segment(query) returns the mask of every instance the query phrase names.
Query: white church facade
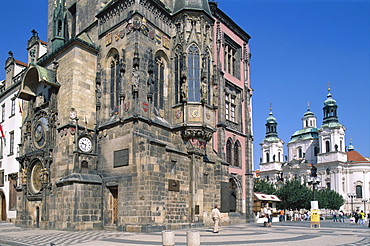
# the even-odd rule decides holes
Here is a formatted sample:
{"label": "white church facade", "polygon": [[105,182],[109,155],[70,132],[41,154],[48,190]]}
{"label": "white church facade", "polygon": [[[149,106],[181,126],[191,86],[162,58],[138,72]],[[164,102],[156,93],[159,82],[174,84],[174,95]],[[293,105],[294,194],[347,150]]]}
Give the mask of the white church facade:
{"label": "white church facade", "polygon": [[261,152],[259,177],[277,185],[282,182],[289,180],[300,180],[302,184],[308,184],[314,171],[316,173],[317,189],[331,189],[342,195],[345,200],[345,204],[340,208],[347,212],[354,210],[360,210],[369,211],[370,185],[370,159],[364,157],[354,149],[352,142],[346,149],[345,136],[346,128],[339,122],[337,112],[337,105],[329,90],[326,101],[324,101],[322,126],[317,127],[317,119],[309,107],[302,119],[302,129],[297,131],[291,136],[290,141],[286,144],[288,153],[283,161],[284,151],[284,142],[278,137],[277,122],[271,111],[269,116],[266,121],[266,137],[261,143]]}

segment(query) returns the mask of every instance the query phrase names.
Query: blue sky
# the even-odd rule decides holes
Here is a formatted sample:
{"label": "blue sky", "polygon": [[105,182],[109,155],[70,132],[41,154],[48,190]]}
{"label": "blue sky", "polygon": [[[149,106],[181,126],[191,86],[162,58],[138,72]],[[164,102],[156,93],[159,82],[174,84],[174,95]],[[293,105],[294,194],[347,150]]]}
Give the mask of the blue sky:
{"label": "blue sky", "polygon": [[[251,66],[252,86],[254,90],[253,100],[254,122],[254,148],[255,168],[257,168],[260,155],[260,143],[265,135],[265,121],[268,116],[271,102],[274,115],[277,119],[279,136],[285,143],[289,142],[290,136],[297,130],[301,129],[301,119],[306,111],[308,101],[312,111],[316,114],[318,127],[322,124],[322,107],[327,94],[327,85],[330,81],[331,92],[337,103],[339,120],[346,128],[346,143],[348,147],[351,136],[355,150],[366,157],[370,157],[370,10],[370,2],[363,0],[236,0],[218,0],[219,7],[251,36],[250,45],[252,55]],[[0,13],[4,21],[0,27],[0,61],[4,65],[10,50],[14,53],[15,58],[27,63],[27,42],[31,36],[31,30],[36,29],[41,39],[46,41],[47,0],[13,0],[3,1]],[[1,68],[0,79],[4,78],[6,72]]]}

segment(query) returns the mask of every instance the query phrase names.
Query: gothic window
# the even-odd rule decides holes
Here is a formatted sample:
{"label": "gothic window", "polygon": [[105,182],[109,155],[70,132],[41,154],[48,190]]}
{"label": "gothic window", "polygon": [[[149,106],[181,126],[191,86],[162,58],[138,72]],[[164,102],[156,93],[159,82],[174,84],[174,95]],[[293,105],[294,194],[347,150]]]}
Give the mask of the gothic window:
{"label": "gothic window", "polygon": [[356,198],[362,198],[362,186],[360,185],[356,185]]}
{"label": "gothic window", "polygon": [[165,65],[162,57],[156,57],[155,62],[154,74],[155,78],[154,89],[153,97],[154,107],[158,108],[163,109],[164,101],[164,97],[163,99],[164,93],[164,88],[165,80],[164,82],[165,74]]}
{"label": "gothic window", "polygon": [[326,153],[330,152],[330,142],[329,141],[325,141]]}
{"label": "gothic window", "polygon": [[118,114],[119,104],[120,85],[119,64],[119,56],[117,51],[115,50],[111,50],[110,52],[109,63],[110,67],[109,68],[109,92],[110,105],[109,103],[110,111],[110,115],[117,114]]}
{"label": "gothic window", "polygon": [[193,44],[189,47],[188,54],[188,101],[191,102],[200,102],[200,63],[199,50],[197,46]]}
{"label": "gothic window", "polygon": [[226,162],[230,164],[233,162],[231,162],[232,158],[232,142],[229,138],[226,145]]}
{"label": "gothic window", "polygon": [[236,141],[235,145],[234,146],[234,166],[239,167],[241,167],[240,163],[241,159],[240,156],[241,156],[240,152],[241,150],[239,141]]}
{"label": "gothic window", "polygon": [[175,92],[174,94],[175,98],[174,97],[175,103],[175,104],[180,103],[181,79],[181,57],[180,53],[176,53],[174,58],[175,74],[175,78],[174,82],[175,82],[174,88]]}

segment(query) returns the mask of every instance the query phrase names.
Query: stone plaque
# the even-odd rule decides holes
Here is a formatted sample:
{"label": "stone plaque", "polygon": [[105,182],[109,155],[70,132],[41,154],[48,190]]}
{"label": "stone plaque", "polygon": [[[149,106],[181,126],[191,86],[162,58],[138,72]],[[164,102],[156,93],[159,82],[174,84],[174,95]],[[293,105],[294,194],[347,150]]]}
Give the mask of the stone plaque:
{"label": "stone plaque", "polygon": [[129,149],[121,149],[123,150],[114,151],[114,167],[127,166],[129,165]]}

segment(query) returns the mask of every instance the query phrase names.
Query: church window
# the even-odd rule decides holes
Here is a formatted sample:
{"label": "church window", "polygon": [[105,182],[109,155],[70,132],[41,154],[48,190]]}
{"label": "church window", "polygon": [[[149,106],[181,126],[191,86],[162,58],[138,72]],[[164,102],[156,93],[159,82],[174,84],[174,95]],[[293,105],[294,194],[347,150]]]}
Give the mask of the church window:
{"label": "church window", "polygon": [[315,146],[314,149],[314,156],[317,156],[320,150],[318,146]]}
{"label": "church window", "polygon": [[278,152],[278,162],[281,162],[281,152]]}
{"label": "church window", "polygon": [[164,92],[164,86],[165,80],[164,82],[165,75],[164,70],[165,72],[165,67],[164,63],[163,58],[159,57],[156,57],[155,62],[155,69],[154,67],[155,78],[154,91],[153,95],[154,107],[159,107],[157,108],[163,109],[164,104],[164,100],[163,96]]}
{"label": "church window", "polygon": [[227,94],[225,96],[225,114],[226,120],[229,120],[230,116],[229,112],[230,108],[230,102],[229,100],[230,96],[231,95]]}
{"label": "church window", "polygon": [[362,198],[362,186],[361,185],[357,185],[356,188],[356,198]]}
{"label": "church window", "polygon": [[332,183],[328,182],[326,184],[326,189],[329,190],[331,189],[331,184]]}
{"label": "church window", "polygon": [[229,138],[226,145],[226,162],[230,164],[231,164],[232,158],[232,142]]}
{"label": "church window", "polygon": [[326,153],[330,152],[330,142],[329,141],[325,141]]}
{"label": "church window", "polygon": [[340,144],[340,148],[339,146],[341,152],[342,150],[343,152],[343,147],[342,149],[343,143],[341,139]]}
{"label": "church window", "polygon": [[[180,50],[181,49],[177,49],[174,59],[175,73],[175,79],[174,84],[175,82],[174,89],[174,93],[175,99],[174,97],[175,104],[180,103],[180,101],[181,83],[186,81],[182,81],[181,72],[183,68],[182,56]],[[187,93],[186,91],[185,93]]]}
{"label": "church window", "polygon": [[109,78],[109,86],[110,90],[109,91],[110,105],[109,103],[110,111],[110,115],[117,114],[118,114],[119,105],[120,91],[120,84],[119,63],[119,59],[118,54],[116,50],[112,50],[111,52],[112,52],[110,59]]}
{"label": "church window", "polygon": [[298,150],[299,154],[299,158],[303,158],[303,155],[302,148],[299,148]]}
{"label": "church window", "polygon": [[197,46],[193,44],[189,47],[188,54],[188,101],[191,102],[200,102],[200,61],[199,50]]}
{"label": "church window", "polygon": [[266,153],[266,162],[270,162],[270,157],[269,153]]}
{"label": "church window", "polygon": [[306,120],[306,127],[310,126],[308,124],[308,120]]}

